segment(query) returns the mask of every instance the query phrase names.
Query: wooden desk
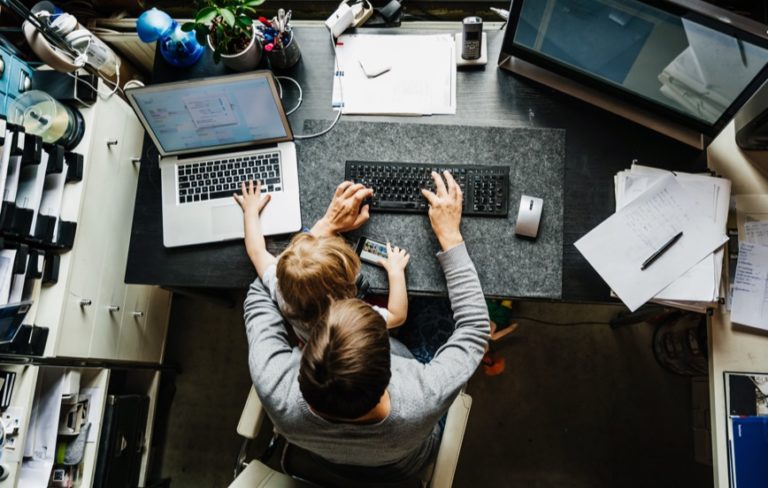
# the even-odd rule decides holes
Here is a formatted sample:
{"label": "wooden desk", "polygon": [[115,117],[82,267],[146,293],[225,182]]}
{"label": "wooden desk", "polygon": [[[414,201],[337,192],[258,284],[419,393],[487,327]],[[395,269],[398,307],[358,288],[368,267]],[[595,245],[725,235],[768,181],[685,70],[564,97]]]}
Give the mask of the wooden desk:
{"label": "wooden desk", "polygon": [[[608,287],[572,245],[576,240],[614,212],[613,176],[636,159],[642,163],[680,171],[703,171],[706,167],[704,153],[594,107],[496,68],[503,33],[497,24],[487,24],[490,64],[482,71],[459,72],[457,79],[457,115],[410,118],[382,117],[354,117],[363,120],[379,120],[443,124],[448,123],[512,127],[542,127],[567,129],[564,186],[563,271],[562,296],[565,301],[610,302]],[[245,288],[256,276],[241,242],[170,249],[163,248],[162,237],[160,182],[156,151],[150,140],[145,139],[126,275],[127,283],[143,283],[177,287]],[[293,126],[299,132],[305,119],[332,118],[330,106],[333,65],[333,54],[327,30],[318,23],[297,23],[297,37],[302,50],[302,61],[287,74],[301,83],[304,97],[303,106],[290,118]],[[190,69],[182,70],[169,67],[160,56],[156,57],[155,82],[224,74],[224,67],[212,63],[207,51],[205,57]],[[459,23],[412,23],[398,29],[361,31],[382,34],[451,32],[460,30]],[[293,105],[290,98],[285,106]]]}

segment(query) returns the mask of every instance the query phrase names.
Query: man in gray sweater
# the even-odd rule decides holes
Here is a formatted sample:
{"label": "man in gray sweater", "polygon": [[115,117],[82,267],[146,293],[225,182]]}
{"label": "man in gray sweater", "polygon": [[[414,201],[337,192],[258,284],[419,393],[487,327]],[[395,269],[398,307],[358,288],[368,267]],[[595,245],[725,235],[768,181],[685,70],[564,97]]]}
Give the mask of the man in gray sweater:
{"label": "man in gray sweater", "polygon": [[[329,312],[326,327],[316,327],[304,351],[290,346],[281,315],[259,278],[252,284],[245,302],[245,321],[249,347],[249,365],[255,388],[266,411],[280,433],[291,443],[315,454],[331,463],[348,466],[379,467],[404,478],[419,472],[433,460],[442,433],[439,421],[481,362],[489,335],[489,318],[478,275],[468,254],[460,232],[462,200],[461,190],[449,173],[434,174],[436,192],[422,191],[430,205],[429,218],[441,249],[437,256],[445,275],[455,322],[455,331],[430,362],[423,364],[391,349],[385,324],[376,314],[359,318],[365,309],[351,300],[336,302]],[[326,216],[313,228],[313,232],[341,232],[362,225],[358,213],[361,201],[333,202]]]}

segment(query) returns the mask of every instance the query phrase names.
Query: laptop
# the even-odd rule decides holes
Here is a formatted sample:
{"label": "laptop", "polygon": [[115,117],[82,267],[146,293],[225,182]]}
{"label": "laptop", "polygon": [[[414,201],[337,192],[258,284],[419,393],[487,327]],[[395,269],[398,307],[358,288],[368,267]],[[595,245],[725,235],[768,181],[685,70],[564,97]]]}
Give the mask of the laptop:
{"label": "laptop", "polygon": [[250,73],[154,85],[126,90],[126,96],[160,153],[159,165],[161,174],[163,241],[166,248],[238,239],[244,236],[242,212],[232,195],[240,192],[242,181],[257,180],[262,181],[262,192],[271,194],[271,200],[260,216],[264,235],[284,234],[300,230],[301,222],[296,150],[290,125],[281,102],[271,71],[255,71]]}

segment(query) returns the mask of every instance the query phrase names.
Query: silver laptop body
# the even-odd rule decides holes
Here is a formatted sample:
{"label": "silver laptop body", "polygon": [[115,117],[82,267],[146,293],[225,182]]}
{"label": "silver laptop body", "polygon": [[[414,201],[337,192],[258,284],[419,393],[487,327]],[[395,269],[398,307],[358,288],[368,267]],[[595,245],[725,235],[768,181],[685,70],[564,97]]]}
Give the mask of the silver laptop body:
{"label": "silver laptop body", "polygon": [[271,200],[262,213],[261,222],[264,236],[298,231],[301,227],[300,206],[296,150],[291,129],[280,100],[272,73],[267,70],[243,74],[155,85],[125,91],[127,96],[143,125],[160,152],[163,232],[164,246],[173,247],[238,239],[244,236],[242,212],[232,195],[240,192],[241,183],[252,179],[262,181],[262,191],[271,194]]}

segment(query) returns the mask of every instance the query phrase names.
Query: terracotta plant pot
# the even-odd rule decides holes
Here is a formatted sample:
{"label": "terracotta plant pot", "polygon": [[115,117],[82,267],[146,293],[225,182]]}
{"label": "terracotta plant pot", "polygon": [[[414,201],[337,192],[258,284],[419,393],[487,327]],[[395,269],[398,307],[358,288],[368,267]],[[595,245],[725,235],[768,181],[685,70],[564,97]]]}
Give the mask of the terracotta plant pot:
{"label": "terracotta plant pot", "polygon": [[[253,29],[253,34],[250,40],[248,47],[236,54],[221,54],[221,60],[224,65],[233,70],[238,71],[246,71],[255,69],[261,60],[262,54],[262,48],[261,43],[256,40],[255,29]],[[210,49],[214,50],[210,36],[208,36],[208,44]]]}

